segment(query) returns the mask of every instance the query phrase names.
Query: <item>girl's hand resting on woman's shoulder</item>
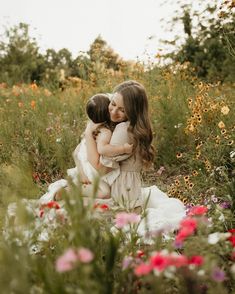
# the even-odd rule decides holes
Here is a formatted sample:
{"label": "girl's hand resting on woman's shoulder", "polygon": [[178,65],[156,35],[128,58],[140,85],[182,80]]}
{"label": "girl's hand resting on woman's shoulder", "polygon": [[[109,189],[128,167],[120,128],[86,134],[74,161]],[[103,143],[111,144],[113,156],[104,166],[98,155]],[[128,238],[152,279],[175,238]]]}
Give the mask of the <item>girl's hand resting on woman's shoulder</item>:
{"label": "girl's hand resting on woman's shoulder", "polygon": [[124,143],[123,147],[124,145],[124,153],[127,154],[131,154],[133,150],[133,144]]}

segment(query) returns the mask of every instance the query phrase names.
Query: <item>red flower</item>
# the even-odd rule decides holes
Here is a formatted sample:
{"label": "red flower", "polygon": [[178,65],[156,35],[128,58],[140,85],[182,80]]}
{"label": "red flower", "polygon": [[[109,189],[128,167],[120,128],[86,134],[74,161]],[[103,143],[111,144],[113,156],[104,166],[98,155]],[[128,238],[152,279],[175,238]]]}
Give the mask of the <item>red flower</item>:
{"label": "red flower", "polygon": [[195,265],[200,266],[203,264],[204,260],[205,259],[201,256],[199,255],[197,256],[193,256],[189,259],[188,263],[191,264]]}
{"label": "red flower", "polygon": [[208,210],[208,208],[204,206],[195,206],[191,208],[188,214],[190,216],[197,215],[201,215],[205,214]]}
{"label": "red flower", "polygon": [[42,218],[44,214],[44,210],[42,208],[39,212],[39,217]]}
{"label": "red flower", "polygon": [[231,229],[227,231],[230,232],[232,235],[235,234],[235,229]]}
{"label": "red flower", "polygon": [[232,247],[235,247],[235,234],[233,235],[228,238],[228,239],[232,245]]}
{"label": "red flower", "polygon": [[60,204],[59,206],[58,202],[54,201],[51,201],[47,203],[42,205],[41,208],[41,209],[45,208],[49,208],[52,209],[52,208],[56,209],[60,209]]}
{"label": "red flower", "polygon": [[137,257],[140,258],[144,256],[145,255],[144,251],[140,250],[136,250],[138,251],[135,253],[137,253]]}
{"label": "red flower", "polygon": [[184,240],[185,238],[193,234],[197,226],[197,221],[195,219],[191,218],[186,218],[182,220],[180,224],[180,228],[178,233],[176,237],[176,241],[179,242],[185,241]]}
{"label": "red flower", "polygon": [[151,264],[152,265],[154,269],[156,269],[160,271],[164,270],[169,264],[169,258],[163,255],[160,255],[158,252],[156,255],[152,256],[150,260]]}
{"label": "red flower", "polygon": [[103,204],[98,203],[94,204],[94,209],[99,209],[103,211],[109,210],[109,206],[108,205],[104,203],[104,204]]}

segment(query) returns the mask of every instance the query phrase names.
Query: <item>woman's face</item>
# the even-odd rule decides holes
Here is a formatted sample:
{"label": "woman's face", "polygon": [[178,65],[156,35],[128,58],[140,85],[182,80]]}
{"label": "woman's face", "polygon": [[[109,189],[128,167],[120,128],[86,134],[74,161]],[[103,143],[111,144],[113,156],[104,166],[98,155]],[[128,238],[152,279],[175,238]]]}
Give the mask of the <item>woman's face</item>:
{"label": "woman's face", "polygon": [[109,105],[109,108],[110,118],[112,122],[116,122],[117,123],[126,121],[127,119],[125,112],[123,101],[123,98],[121,94],[117,93],[116,92],[113,96]]}

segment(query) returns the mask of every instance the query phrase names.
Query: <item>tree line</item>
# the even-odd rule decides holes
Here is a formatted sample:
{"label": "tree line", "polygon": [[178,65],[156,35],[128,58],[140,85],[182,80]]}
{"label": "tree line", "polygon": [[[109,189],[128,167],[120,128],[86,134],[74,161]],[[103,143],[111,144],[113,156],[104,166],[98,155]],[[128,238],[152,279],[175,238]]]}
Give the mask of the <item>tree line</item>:
{"label": "tree line", "polygon": [[[99,35],[94,41],[87,52],[81,53],[74,58],[69,50],[65,48],[57,51],[53,49],[47,49],[44,54],[40,53],[40,49],[35,39],[29,36],[29,25],[24,23],[19,24],[7,29],[4,36],[0,41],[0,82],[5,82],[9,84],[37,82],[39,84],[52,84],[59,87],[61,80],[67,77],[77,77],[85,80],[89,79],[91,73],[95,73],[97,68],[119,71],[123,68],[131,67],[133,63],[123,60]],[[203,13],[193,10],[192,6],[183,4],[177,14],[178,16],[171,20],[172,26],[181,21],[184,29],[184,37],[179,46],[175,45],[180,36],[170,43],[174,45],[171,53],[165,54],[162,58],[171,59],[171,64],[178,63],[187,63],[189,68],[193,69],[191,73],[202,79],[210,81],[234,81],[235,73],[235,17],[234,10],[235,4],[233,0],[225,0],[221,6],[218,5],[217,1],[213,0],[205,8]],[[193,21],[196,16],[197,20],[196,27]]]}

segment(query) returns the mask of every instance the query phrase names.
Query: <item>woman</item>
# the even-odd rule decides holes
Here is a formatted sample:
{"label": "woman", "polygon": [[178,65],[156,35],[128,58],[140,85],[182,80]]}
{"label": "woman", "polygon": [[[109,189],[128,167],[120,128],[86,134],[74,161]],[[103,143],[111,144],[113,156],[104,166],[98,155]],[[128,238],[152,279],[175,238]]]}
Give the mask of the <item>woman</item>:
{"label": "woman", "polygon": [[126,81],[117,86],[114,90],[114,94],[111,100],[109,107],[110,118],[112,122],[117,123],[110,142],[111,145],[121,145],[127,142],[134,145],[133,151],[131,155],[118,156],[110,158],[104,156],[100,156],[97,150],[96,142],[92,134],[95,126],[92,124],[88,124],[85,132],[85,136],[87,149],[87,158],[91,165],[98,171],[104,167],[118,168],[120,164],[120,173],[117,178],[112,181],[111,188],[111,198],[120,205],[126,208],[133,208],[142,204],[141,195],[141,170],[145,167],[149,166],[153,161],[154,157],[154,150],[152,144],[152,131],[148,111],[148,101],[145,89],[142,85],[135,81]]}
{"label": "woman", "polygon": [[[140,235],[146,234],[146,222],[150,231],[168,228],[170,230],[177,228],[180,221],[185,215],[185,209],[183,203],[177,199],[170,198],[155,186],[145,188],[141,188],[141,170],[148,167],[153,163],[154,155],[154,150],[151,144],[153,138],[148,109],[148,101],[145,89],[141,84],[135,81],[126,81],[117,86],[114,90],[114,93],[109,106],[109,110],[111,121],[116,122],[117,125],[112,135],[110,145],[118,145],[127,142],[134,145],[133,152],[131,155],[118,156],[110,158],[100,156],[97,150],[96,143],[92,136],[93,125],[89,124],[86,129],[85,134],[87,149],[87,156],[88,160],[95,169],[99,170],[105,166],[114,169],[120,167],[120,172],[118,176],[111,181],[111,195],[112,199],[125,209],[131,209],[140,206],[146,208],[146,218],[139,226],[138,231]],[[109,179],[109,173],[105,176]]]}

